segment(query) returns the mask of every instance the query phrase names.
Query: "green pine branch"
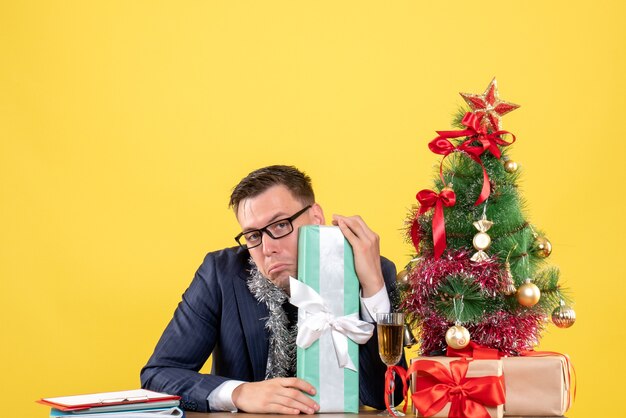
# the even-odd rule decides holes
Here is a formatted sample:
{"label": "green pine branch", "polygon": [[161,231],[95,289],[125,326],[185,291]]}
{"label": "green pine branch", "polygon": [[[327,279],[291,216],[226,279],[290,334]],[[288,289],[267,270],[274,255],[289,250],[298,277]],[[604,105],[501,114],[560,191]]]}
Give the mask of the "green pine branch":
{"label": "green pine branch", "polygon": [[541,296],[539,301],[537,307],[548,314],[550,314],[554,308],[558,307],[563,296],[558,283],[559,282],[560,270],[556,267],[549,267],[538,272],[533,279],[533,283],[538,286],[541,292]]}
{"label": "green pine branch", "polygon": [[486,299],[478,284],[474,283],[471,277],[463,276],[449,276],[438,288],[434,297],[440,298],[435,303],[436,310],[441,315],[451,322],[459,321],[463,323],[468,322],[475,322],[484,314],[486,306]]}

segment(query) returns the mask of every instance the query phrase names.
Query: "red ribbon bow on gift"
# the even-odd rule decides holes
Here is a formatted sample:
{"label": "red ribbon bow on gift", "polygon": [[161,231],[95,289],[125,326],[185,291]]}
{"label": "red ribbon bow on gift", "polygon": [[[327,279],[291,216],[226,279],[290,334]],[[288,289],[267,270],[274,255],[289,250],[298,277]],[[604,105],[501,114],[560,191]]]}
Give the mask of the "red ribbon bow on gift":
{"label": "red ribbon bow on gift", "polygon": [[487,376],[468,378],[466,376],[470,361],[466,359],[451,361],[449,370],[440,362],[429,360],[418,360],[411,365],[407,373],[416,372],[416,390],[412,396],[413,402],[419,413],[426,417],[431,416],[443,409],[446,404],[451,403],[448,417],[490,418],[485,406],[494,407],[505,403],[505,393],[503,376]]}
{"label": "red ribbon bow on gift", "polygon": [[456,201],[456,195],[452,189],[445,188],[438,194],[432,190],[424,189],[417,193],[416,197],[420,204],[419,216],[423,214],[434,207],[435,209],[432,221],[433,238],[435,259],[439,259],[446,247],[446,240],[445,223],[443,211],[443,206],[450,207],[455,205]]}
{"label": "red ribbon bow on gift", "polygon": [[[407,375],[407,370],[400,366],[388,366],[387,370],[385,374],[385,402],[387,410],[391,416],[396,416],[392,409],[391,410],[392,405],[390,405],[390,396],[395,390],[394,372],[398,374],[403,384],[403,399],[406,400],[408,391],[408,387],[407,382],[409,375]],[[406,413],[408,403],[406,401],[403,408],[403,413]]]}
{"label": "red ribbon bow on gift", "polygon": [[476,343],[471,340],[466,347],[462,349],[455,349],[448,346],[446,352],[446,357],[460,357],[478,359],[499,359],[505,356],[505,353],[501,352],[496,349],[491,348]]}
{"label": "red ribbon bow on gift", "polygon": [[[515,136],[508,131],[500,130],[490,133],[488,133],[485,126],[481,126],[480,119],[473,113],[469,112],[464,115],[461,123],[468,128],[464,130],[450,131],[436,131],[440,135],[429,143],[429,149],[433,152],[440,155],[444,155],[440,165],[440,176],[445,183],[443,176],[443,161],[448,155],[457,150],[464,152],[473,160],[479,164],[483,171],[483,184],[481,192],[474,205],[479,205],[489,197],[490,193],[489,177],[483,164],[480,157],[487,150],[493,154],[496,158],[501,159],[501,152],[497,145],[507,146],[515,142]],[[464,136],[471,137],[458,146],[454,146],[448,139],[462,137]],[[514,139],[510,142],[504,141],[499,135],[510,134]],[[471,145],[474,141],[478,141],[481,145]]]}
{"label": "red ribbon bow on gift", "polygon": [[[446,353],[446,357],[458,357],[478,359],[498,359],[506,356],[506,354],[496,349],[481,345],[471,341],[464,349],[454,349],[448,346]],[[574,367],[568,356],[557,352],[549,351],[522,351],[519,355],[523,357],[536,357],[557,356],[563,358],[566,366],[565,370],[567,374],[567,382],[571,382],[571,386],[573,389],[569,392],[573,395],[568,397],[566,410],[569,409],[572,402],[576,397],[576,375]]]}

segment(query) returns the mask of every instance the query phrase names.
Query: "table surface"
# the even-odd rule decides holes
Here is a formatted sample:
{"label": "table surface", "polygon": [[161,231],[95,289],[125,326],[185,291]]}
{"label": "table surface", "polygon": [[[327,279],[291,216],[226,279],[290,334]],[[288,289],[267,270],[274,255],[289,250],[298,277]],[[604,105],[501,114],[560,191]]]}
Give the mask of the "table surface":
{"label": "table surface", "polygon": [[[240,413],[220,412],[210,413],[186,412],[186,418],[235,418],[236,415],[242,415],[242,418],[268,418],[269,416],[292,417],[304,417],[307,415],[286,415],[264,414]],[[379,411],[373,410],[364,410],[356,414],[329,413],[321,414],[325,418],[349,418],[364,417],[375,418]],[[415,416],[408,411],[406,417],[411,418]],[[522,417],[525,418],[549,418],[547,417]],[[549,417],[552,418],[566,418],[564,417]],[[519,417],[509,417],[512,418],[521,418]]]}
{"label": "table surface", "polygon": [[[242,415],[242,418],[267,418],[271,416],[290,417],[298,417],[302,418],[308,415],[289,415],[267,414],[241,413],[220,412],[210,413],[186,412],[185,417],[188,418],[234,418],[238,415]],[[361,411],[358,415],[356,414],[331,413],[319,414],[326,418],[354,418],[362,416],[368,416],[371,418],[375,417],[379,411]]]}

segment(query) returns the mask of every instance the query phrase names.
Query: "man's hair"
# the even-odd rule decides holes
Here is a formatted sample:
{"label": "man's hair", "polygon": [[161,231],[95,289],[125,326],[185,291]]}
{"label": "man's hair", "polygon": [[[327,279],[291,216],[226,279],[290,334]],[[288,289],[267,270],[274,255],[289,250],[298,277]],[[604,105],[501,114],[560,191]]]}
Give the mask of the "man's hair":
{"label": "man's hair", "polygon": [[255,170],[250,173],[244,178],[234,187],[230,197],[229,206],[237,213],[240,202],[246,199],[256,197],[270,188],[277,185],[283,185],[290,191],[295,198],[306,205],[315,203],[315,198],[310,177],[293,166],[279,165],[272,165]]}

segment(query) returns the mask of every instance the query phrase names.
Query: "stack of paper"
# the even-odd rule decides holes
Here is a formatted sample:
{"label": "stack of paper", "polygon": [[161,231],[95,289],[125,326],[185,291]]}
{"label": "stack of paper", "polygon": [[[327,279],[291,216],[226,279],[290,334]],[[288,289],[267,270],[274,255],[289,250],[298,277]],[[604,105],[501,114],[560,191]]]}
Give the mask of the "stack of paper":
{"label": "stack of paper", "polygon": [[52,407],[50,417],[71,417],[98,418],[152,418],[175,417],[184,417],[184,411],[178,407],[180,398],[181,397],[140,389],[138,390],[123,391],[40,399],[39,403]]}

